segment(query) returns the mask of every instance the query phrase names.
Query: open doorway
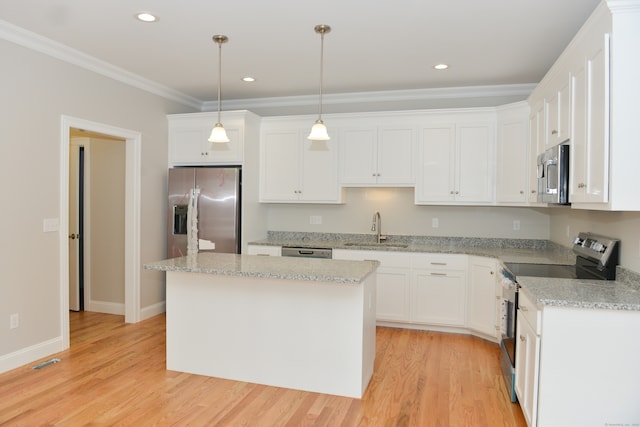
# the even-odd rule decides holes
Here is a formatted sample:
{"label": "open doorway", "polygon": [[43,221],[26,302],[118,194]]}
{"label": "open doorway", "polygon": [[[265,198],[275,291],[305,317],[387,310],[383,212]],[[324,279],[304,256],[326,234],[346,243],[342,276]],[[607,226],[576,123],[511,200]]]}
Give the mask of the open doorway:
{"label": "open doorway", "polygon": [[125,323],[134,323],[140,321],[140,186],[141,164],[141,133],[72,117],[61,116],[60,196],[60,232],[59,236],[60,248],[60,322],[64,348],[68,348],[70,344],[69,321],[69,285],[71,272],[69,263],[70,239],[72,232],[69,227],[70,175],[70,145],[71,135],[77,130],[82,130],[88,134],[95,134],[124,142],[125,161],[124,170],[124,306]]}
{"label": "open doorway", "polygon": [[94,311],[103,313],[124,315],[125,295],[124,275],[125,267],[125,175],[126,156],[124,139],[76,128],[70,128],[69,165],[69,310],[74,311]]}

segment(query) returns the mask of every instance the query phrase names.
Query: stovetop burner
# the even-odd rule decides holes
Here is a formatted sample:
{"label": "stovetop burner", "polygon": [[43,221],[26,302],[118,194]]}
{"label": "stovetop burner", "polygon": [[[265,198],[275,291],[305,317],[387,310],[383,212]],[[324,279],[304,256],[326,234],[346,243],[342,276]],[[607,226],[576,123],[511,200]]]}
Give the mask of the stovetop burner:
{"label": "stovetop burner", "polygon": [[558,278],[601,280],[614,280],[616,267],[618,263],[619,240],[614,239],[589,233],[581,233],[574,239],[573,250],[576,255],[576,265],[548,264],[504,263],[510,272],[516,276],[524,276]]}

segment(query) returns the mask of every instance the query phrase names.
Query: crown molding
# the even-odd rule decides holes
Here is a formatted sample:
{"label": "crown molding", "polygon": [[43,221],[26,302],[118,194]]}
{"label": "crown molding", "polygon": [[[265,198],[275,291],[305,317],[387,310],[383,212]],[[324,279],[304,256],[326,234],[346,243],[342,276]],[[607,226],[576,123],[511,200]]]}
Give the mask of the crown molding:
{"label": "crown molding", "polygon": [[4,21],[0,19],[0,38],[24,47],[33,50],[96,73],[128,85],[196,109],[202,109],[202,101],[137,75],[62,44]]}
{"label": "crown molding", "polygon": [[[493,85],[462,87],[436,88],[409,90],[358,92],[335,94],[323,94],[323,105],[336,105],[345,104],[435,100],[442,99],[455,99],[486,98],[512,96],[521,96],[526,98],[538,84],[532,83],[530,84]],[[317,106],[318,99],[317,95],[258,98],[248,99],[222,100],[222,106],[227,110],[278,107],[292,107]],[[202,111],[211,111],[217,109],[217,103],[213,101],[202,102]]]}

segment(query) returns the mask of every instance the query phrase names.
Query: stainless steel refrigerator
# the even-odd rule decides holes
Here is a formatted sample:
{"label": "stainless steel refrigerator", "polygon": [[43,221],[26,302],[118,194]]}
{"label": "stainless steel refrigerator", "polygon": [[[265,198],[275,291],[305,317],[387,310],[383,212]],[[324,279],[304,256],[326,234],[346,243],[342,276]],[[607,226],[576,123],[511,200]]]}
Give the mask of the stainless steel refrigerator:
{"label": "stainless steel refrigerator", "polygon": [[240,253],[241,245],[240,233],[241,189],[241,167],[181,167],[169,169],[168,178],[168,225],[167,252],[168,258],[173,258],[188,255],[188,244],[192,251],[196,246],[198,252]]}

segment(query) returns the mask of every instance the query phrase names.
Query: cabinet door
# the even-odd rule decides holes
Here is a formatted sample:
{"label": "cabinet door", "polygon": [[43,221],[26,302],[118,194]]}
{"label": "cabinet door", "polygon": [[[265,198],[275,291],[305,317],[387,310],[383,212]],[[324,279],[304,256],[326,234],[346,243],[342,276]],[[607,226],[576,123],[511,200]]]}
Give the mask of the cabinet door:
{"label": "cabinet door", "polygon": [[547,101],[547,123],[546,148],[550,148],[563,142],[570,138],[571,120],[571,76],[562,74],[557,80],[551,96]]}
{"label": "cabinet door", "polygon": [[496,270],[496,263],[493,259],[474,257],[470,257],[467,322],[468,327],[496,339],[499,335],[499,329],[497,312],[498,308],[496,290],[497,279]]}
{"label": "cabinet door", "polygon": [[413,322],[435,325],[452,326],[465,326],[465,275],[463,271],[443,270],[419,270],[413,271],[412,284],[412,307],[411,318]]}
{"label": "cabinet door", "polygon": [[525,418],[529,426],[536,426],[537,404],[539,363],[540,339],[533,330],[530,324],[518,312],[518,318],[523,320],[517,322],[516,343],[515,390]]}
{"label": "cabinet door", "polygon": [[377,149],[377,170],[376,172],[377,184],[392,185],[411,185],[415,184],[414,168],[415,158],[414,154],[415,150],[415,131],[413,128],[399,127],[385,127],[379,129]]}
{"label": "cabinet door", "polygon": [[380,267],[377,274],[376,319],[382,321],[405,322],[409,321],[409,303],[410,281],[410,275],[408,270],[384,268]]}
{"label": "cabinet door", "polygon": [[261,177],[260,184],[260,201],[264,202],[275,201],[297,201],[300,194],[300,145],[299,134],[298,130],[292,131],[284,130],[282,131],[270,131],[263,134],[260,144],[261,149],[260,154],[261,165],[260,170]]}
{"label": "cabinet door", "polygon": [[574,73],[573,81],[574,91],[574,136],[571,142],[571,203],[607,203],[609,196],[608,186],[609,166],[609,66],[608,37],[605,37],[605,43],[594,50],[586,58],[583,66]]}
{"label": "cabinet door", "polygon": [[481,124],[465,124],[457,126],[456,132],[457,137],[456,170],[456,184],[454,192],[456,201],[475,203],[480,202],[491,202],[493,197],[494,175],[493,158],[494,154],[493,135],[492,129],[489,125]]}
{"label": "cabinet door", "polygon": [[377,130],[374,128],[362,128],[358,129],[345,129],[340,133],[341,149],[341,162],[342,166],[341,181],[343,185],[352,185],[375,184],[377,181],[377,153],[376,149],[377,143]]}
{"label": "cabinet door", "polygon": [[208,141],[209,136],[216,119],[212,114],[208,113],[171,115],[169,119],[169,165],[207,165],[230,164],[241,164],[243,160],[244,134],[243,120],[237,118],[231,118],[224,123],[227,134],[230,140],[228,143],[212,143]]}
{"label": "cabinet door", "polygon": [[454,201],[455,155],[455,124],[442,124],[422,129],[419,142],[418,153],[418,178],[415,191],[416,197],[416,203],[427,202]]}
{"label": "cabinet door", "polygon": [[504,121],[499,123],[499,127],[496,173],[497,171],[496,200],[499,203],[511,204],[509,203],[524,203],[528,201],[527,186],[527,181],[529,173],[528,158],[527,117]]}
{"label": "cabinet door", "polygon": [[300,182],[301,186],[299,196],[299,200],[307,202],[340,202],[338,176],[338,156],[337,143],[335,139],[328,141],[319,143],[310,141],[305,137],[299,142],[302,147],[301,153],[302,163]]}
{"label": "cabinet door", "polygon": [[529,176],[529,187],[528,200],[530,204],[537,204],[538,190],[538,181],[537,156],[544,151],[544,134],[545,130],[544,115],[544,104],[542,103],[535,107],[530,117],[530,135],[529,158],[528,164]]}

